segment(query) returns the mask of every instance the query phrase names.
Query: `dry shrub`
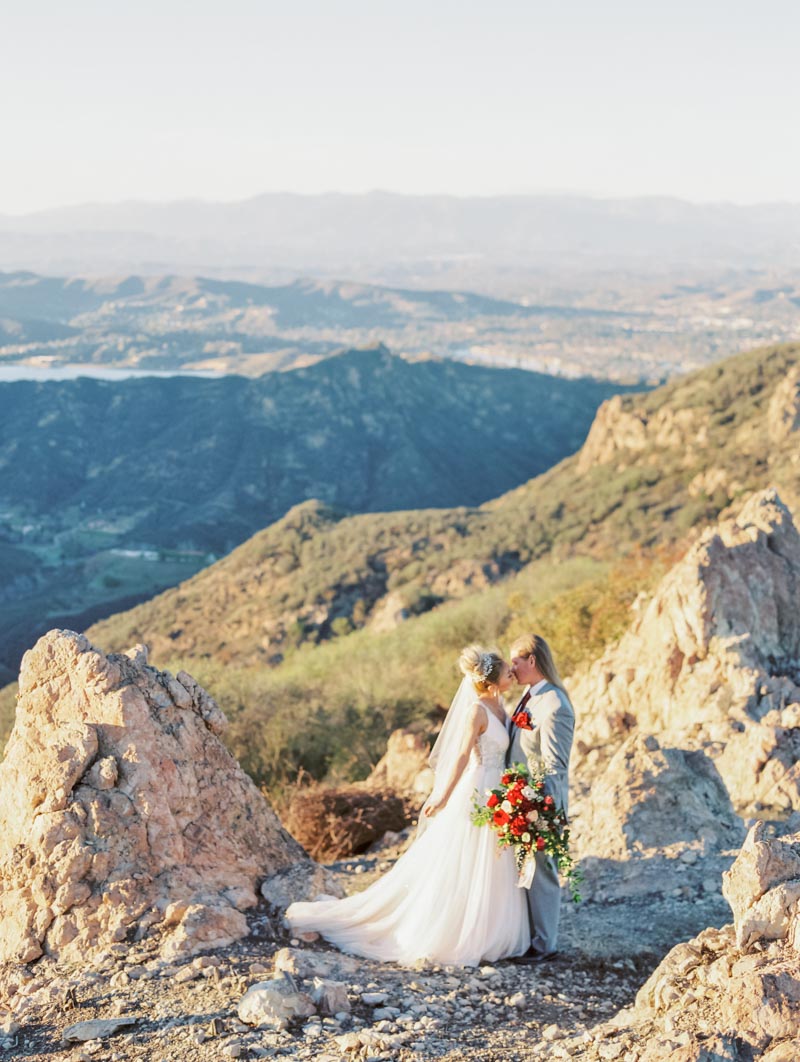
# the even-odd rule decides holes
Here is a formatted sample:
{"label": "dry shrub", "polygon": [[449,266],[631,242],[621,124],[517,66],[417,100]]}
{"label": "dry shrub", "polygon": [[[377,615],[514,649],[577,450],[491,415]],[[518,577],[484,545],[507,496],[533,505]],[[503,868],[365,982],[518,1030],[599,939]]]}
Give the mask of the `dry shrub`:
{"label": "dry shrub", "polygon": [[319,862],[330,862],[362,853],[389,831],[398,832],[413,822],[419,810],[413,801],[391,790],[374,790],[358,785],[331,788],[315,786],[296,789],[283,816],[283,824],[295,839],[299,841],[312,857]]}

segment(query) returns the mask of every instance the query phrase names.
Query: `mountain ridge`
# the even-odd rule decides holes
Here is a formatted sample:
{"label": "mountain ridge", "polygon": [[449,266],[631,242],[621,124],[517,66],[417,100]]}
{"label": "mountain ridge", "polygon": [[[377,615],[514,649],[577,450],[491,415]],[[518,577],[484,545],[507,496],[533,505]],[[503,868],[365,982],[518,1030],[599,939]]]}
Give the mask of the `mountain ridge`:
{"label": "mountain ridge", "polygon": [[[267,193],[237,202],[182,201],[175,203],[86,204],[0,219],[0,265],[22,267],[79,253],[104,269],[112,262],[142,260],[158,267],[205,263],[221,269],[260,265],[287,274],[313,259],[313,272],[336,270],[348,262],[356,266],[398,274],[397,259],[405,260],[421,276],[434,277],[439,266],[458,255],[524,269],[547,267],[593,268],[635,263],[650,272],[688,263],[744,268],[755,265],[800,264],[795,240],[800,227],[800,204],[693,203],[673,198],[599,199],[586,196],[531,195],[473,197],[407,196],[392,193],[299,195]],[[79,235],[81,248],[68,244]]]}

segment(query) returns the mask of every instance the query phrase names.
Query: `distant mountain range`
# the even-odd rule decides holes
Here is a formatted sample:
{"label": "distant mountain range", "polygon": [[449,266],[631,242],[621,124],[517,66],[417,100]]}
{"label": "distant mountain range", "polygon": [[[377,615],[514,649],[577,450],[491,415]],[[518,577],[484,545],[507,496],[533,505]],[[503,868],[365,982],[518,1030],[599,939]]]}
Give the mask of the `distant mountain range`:
{"label": "distant mountain range", "polygon": [[413,196],[373,192],[361,195],[313,195],[269,194],[234,203],[200,202],[89,204],[0,219],[0,268],[46,270],[70,273],[199,272],[274,280],[314,274],[394,284],[461,286],[485,288],[489,276],[495,285],[504,272],[630,269],[651,272],[689,266],[719,270],[800,265],[800,204],[741,206],[726,203],[695,204],[671,198],[601,199],[562,195],[485,197]]}
{"label": "distant mountain range", "polygon": [[581,445],[599,404],[619,387],[589,379],[567,380],[513,370],[495,370],[437,361],[410,363],[379,347],[346,352],[305,369],[247,378],[141,378],[118,382],[84,379],[54,383],[19,382],[0,385],[0,581],[2,662],[13,668],[36,628],[79,616],[84,624],[182,579],[307,499],[316,497],[337,510],[354,512],[478,504],[548,468]]}
{"label": "distant mountain range", "polygon": [[72,365],[121,368],[142,372],[185,371],[255,375],[311,364],[339,351],[382,342],[407,359],[442,357],[475,363],[523,368],[567,376],[600,376],[624,382],[659,383],[668,375],[716,360],[735,343],[745,346],[800,337],[800,280],[750,276],[690,284],[666,280],[642,287],[640,280],[625,278],[605,288],[541,289],[536,297],[501,298],[470,291],[396,288],[339,280],[304,279],[270,285],[207,277],[132,275],[121,277],[51,277],[29,272],[0,273],[0,370],[24,364],[40,371]]}

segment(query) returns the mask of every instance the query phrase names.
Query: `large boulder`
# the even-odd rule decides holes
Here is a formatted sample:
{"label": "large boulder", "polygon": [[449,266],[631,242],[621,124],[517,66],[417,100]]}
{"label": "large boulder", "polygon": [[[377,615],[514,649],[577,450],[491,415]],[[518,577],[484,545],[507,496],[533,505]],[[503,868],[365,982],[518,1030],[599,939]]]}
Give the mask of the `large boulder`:
{"label": "large boulder", "polygon": [[212,698],[184,671],[175,676],[148,666],[144,648],[108,657],[76,632],[53,630],[22,658],[16,719],[0,771],[0,961],[28,963],[44,953],[74,961],[122,940],[154,938],[166,958],[234,941],[249,932],[245,912],[256,904],[260,880],[296,863],[314,867],[304,851],[281,826],[271,807],[219,739],[227,720]]}
{"label": "large boulder", "polygon": [[744,826],[731,805],[730,797],[715,765],[703,752],[663,747],[653,735],[631,734],[592,785],[589,796],[577,802],[571,830],[571,847],[579,859],[585,880],[581,892],[594,901],[662,896],[691,889],[694,894],[728,867],[744,835]]}
{"label": "large boulder", "polygon": [[742,841],[743,827],[733,809],[726,789],[712,761],[701,752],[662,747],[654,736],[634,735],[625,742],[592,788],[592,797],[578,828],[582,854],[624,860],[636,856],[647,858],[667,845],[682,846],[700,851],[709,847],[715,850],[734,847]]}
{"label": "large boulder", "polygon": [[640,606],[628,633],[570,685],[573,701],[582,708],[576,744],[577,777],[592,778],[633,730],[657,735],[662,743],[689,750],[702,750],[713,758],[738,812],[749,814],[772,808],[778,818],[800,803],[800,576],[800,538],[789,511],[773,489],[751,496],[736,516],[705,532],[688,554],[665,577],[649,603]]}

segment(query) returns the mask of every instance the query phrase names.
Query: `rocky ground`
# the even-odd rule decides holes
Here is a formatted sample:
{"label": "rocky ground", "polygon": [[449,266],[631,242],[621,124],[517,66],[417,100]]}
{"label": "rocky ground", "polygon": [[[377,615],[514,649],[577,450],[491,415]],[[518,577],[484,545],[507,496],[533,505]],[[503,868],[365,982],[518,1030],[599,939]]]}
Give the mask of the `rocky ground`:
{"label": "rocky ground", "polygon": [[[577,1056],[593,1044],[596,1030],[602,1031],[601,1057],[637,1059],[634,1041],[617,1054],[613,1026],[606,1025],[620,1009],[632,1006],[637,991],[668,948],[711,924],[722,925],[731,912],[716,889],[691,888],[691,895],[656,894],[620,903],[590,900],[564,911],[563,953],[550,963],[532,969],[504,961],[474,969],[432,966],[409,969],[343,956],[322,942],[291,939],[276,913],[265,903],[249,916],[251,934],[239,944],[211,950],[183,963],[166,962],[147,944],[113,944],[90,965],[58,963],[45,957],[18,972],[18,1001],[9,1018],[20,1025],[6,1039],[6,1057],[24,1059],[190,1062],[223,1058],[372,1059],[433,1059],[507,1062]],[[255,1029],[239,1020],[237,1009],[246,989],[286,969],[301,992],[313,993],[315,977],[345,984],[347,1004],[334,1015],[294,1019],[284,1031]],[[346,891],[358,891],[390,866],[405,846],[402,842],[377,854],[333,865],[333,869]],[[87,1029],[88,1041],[65,1042],[64,1034],[78,1022],[132,1018],[132,1023],[112,1032]]]}

